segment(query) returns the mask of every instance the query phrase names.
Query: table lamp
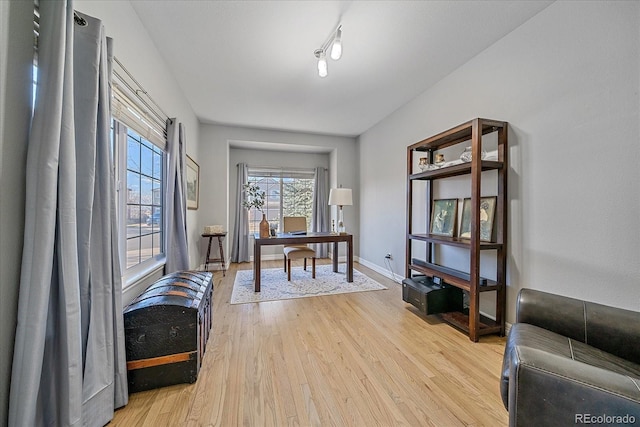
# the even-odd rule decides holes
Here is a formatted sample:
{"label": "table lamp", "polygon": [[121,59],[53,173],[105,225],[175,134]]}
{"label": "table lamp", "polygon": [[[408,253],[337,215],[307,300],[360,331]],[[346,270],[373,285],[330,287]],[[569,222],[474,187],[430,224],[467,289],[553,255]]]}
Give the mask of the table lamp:
{"label": "table lamp", "polygon": [[343,218],[343,206],[348,206],[352,205],[352,190],[350,189],[339,187],[341,188],[332,188],[330,191],[328,204],[334,206],[339,206],[338,231],[341,234],[346,234]]}

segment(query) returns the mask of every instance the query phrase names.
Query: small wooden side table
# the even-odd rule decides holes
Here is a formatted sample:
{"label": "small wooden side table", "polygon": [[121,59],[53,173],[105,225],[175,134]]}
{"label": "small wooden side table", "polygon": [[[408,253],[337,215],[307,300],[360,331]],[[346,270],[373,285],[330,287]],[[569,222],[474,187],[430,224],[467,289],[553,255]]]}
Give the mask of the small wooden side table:
{"label": "small wooden side table", "polygon": [[[223,248],[222,241],[227,234],[226,232],[221,232],[223,233],[203,234],[202,233],[202,237],[209,238],[208,247],[205,262],[205,271],[208,271],[208,264],[211,262],[220,262],[222,267],[223,276],[227,275],[226,274],[225,260]],[[217,238],[219,248],[220,258],[210,258],[211,249],[212,243],[213,238]]]}

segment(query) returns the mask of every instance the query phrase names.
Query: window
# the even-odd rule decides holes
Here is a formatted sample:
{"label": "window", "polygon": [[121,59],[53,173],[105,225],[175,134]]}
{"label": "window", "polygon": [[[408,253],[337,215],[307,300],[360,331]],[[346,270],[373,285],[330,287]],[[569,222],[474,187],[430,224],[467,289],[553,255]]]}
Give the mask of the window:
{"label": "window", "polygon": [[118,154],[117,168],[120,183],[118,195],[120,210],[120,222],[122,239],[121,250],[121,258],[123,267],[128,271],[153,260],[159,261],[164,254],[163,187],[165,157],[164,150],[121,123],[114,119],[113,126],[114,145]]}
{"label": "window", "polygon": [[[166,119],[150,105],[156,105],[115,56],[113,60],[112,100],[113,144],[118,194],[119,248],[121,264],[123,271],[124,286],[131,285],[146,275],[162,267],[165,261],[165,213],[164,191],[166,168]],[[146,98],[142,98],[140,94],[144,94]]]}
{"label": "window", "polygon": [[[303,216],[307,218],[307,228],[311,228],[313,203],[314,170],[298,170],[292,171],[263,168],[249,168],[249,182],[257,184],[267,195],[264,210],[267,219],[272,226],[276,226],[282,231],[282,217],[287,216]],[[249,234],[259,233],[259,224],[262,219],[262,213],[252,208],[249,212]]]}

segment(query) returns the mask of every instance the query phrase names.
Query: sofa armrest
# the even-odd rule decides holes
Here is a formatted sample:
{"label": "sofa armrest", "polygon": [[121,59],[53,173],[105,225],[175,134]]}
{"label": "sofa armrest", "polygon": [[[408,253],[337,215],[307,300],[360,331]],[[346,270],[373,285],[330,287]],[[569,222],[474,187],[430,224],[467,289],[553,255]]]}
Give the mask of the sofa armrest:
{"label": "sofa armrest", "polygon": [[517,302],[516,318],[517,322],[532,324],[572,339],[580,341],[630,361],[640,364],[640,312],[632,311],[530,289],[521,289]]}
{"label": "sofa armrest", "polygon": [[[630,424],[640,421],[640,379],[622,375],[540,350],[524,346],[516,346],[510,354],[509,403],[510,426],[522,426],[569,425],[593,423],[593,417],[605,416],[614,417],[626,417],[627,423],[633,417]],[[600,424],[624,424],[623,418],[616,418]]]}

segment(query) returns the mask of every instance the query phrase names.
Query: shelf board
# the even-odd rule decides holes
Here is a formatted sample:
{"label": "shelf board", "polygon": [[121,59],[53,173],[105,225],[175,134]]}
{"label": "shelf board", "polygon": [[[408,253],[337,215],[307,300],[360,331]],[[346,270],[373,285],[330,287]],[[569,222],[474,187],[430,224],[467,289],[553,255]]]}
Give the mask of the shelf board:
{"label": "shelf board", "polygon": [[[443,320],[451,324],[468,333],[469,331],[469,317],[467,314],[460,312],[449,312],[439,314]],[[498,323],[486,316],[480,315],[478,335],[483,335],[496,333],[500,333],[502,329]]]}
{"label": "shelf board", "polygon": [[[425,171],[409,175],[409,180],[430,180],[446,178],[456,176],[471,174],[471,163],[469,162],[464,163],[432,170]],[[503,162],[497,161],[491,161],[483,160],[481,163],[482,171],[497,170],[502,169],[503,165]]]}
{"label": "shelf board", "polygon": [[[427,265],[411,264],[409,266],[410,270],[416,271],[431,277],[435,275],[442,278],[445,283],[455,286],[469,292],[470,290],[470,281],[447,273],[438,268],[439,266],[433,264],[425,263]],[[503,287],[495,281],[487,279],[486,285],[479,285],[477,288],[479,292],[495,291],[500,289]]]}
{"label": "shelf board", "polygon": [[[473,120],[460,125],[409,146],[409,150],[425,151],[443,148],[463,142],[471,140],[472,136]],[[506,126],[506,122],[487,119],[478,119],[482,130],[482,135],[492,133]]]}
{"label": "shelf board", "polygon": [[[471,243],[469,239],[463,239],[455,237],[451,237],[428,234],[409,234],[407,238],[414,240],[418,240],[425,241],[431,243],[441,244],[445,245],[469,248]],[[499,243],[493,242],[480,242],[480,250],[500,249],[503,245]]]}

